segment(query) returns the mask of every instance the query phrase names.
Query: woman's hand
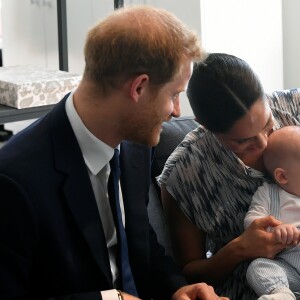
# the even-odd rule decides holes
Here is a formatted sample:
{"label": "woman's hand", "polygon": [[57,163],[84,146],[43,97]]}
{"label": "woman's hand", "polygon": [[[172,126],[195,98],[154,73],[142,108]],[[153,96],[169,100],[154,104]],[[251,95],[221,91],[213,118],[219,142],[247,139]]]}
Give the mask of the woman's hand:
{"label": "woman's hand", "polygon": [[218,300],[222,299],[225,300],[229,300],[229,298],[223,297],[219,297],[219,296],[215,294],[213,287],[208,285],[205,283],[198,283],[191,285],[185,286],[181,288],[174,293],[172,297],[172,300],[194,300],[198,299],[205,300]]}
{"label": "woman's hand", "polygon": [[275,258],[276,254],[285,249],[285,245],[277,241],[275,234],[267,231],[267,227],[275,227],[283,223],[271,216],[267,217],[259,218],[252,222],[242,235],[237,238],[240,246],[238,250],[238,255],[240,255],[246,260],[255,258],[260,257],[271,258]]}

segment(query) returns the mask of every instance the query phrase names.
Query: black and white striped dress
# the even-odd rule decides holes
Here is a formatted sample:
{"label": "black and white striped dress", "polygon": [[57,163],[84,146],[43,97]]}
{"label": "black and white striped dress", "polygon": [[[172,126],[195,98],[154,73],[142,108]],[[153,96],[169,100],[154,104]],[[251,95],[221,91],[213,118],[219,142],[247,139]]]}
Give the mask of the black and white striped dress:
{"label": "black and white striped dress", "polygon": [[[243,231],[244,218],[250,204],[253,194],[265,179],[262,173],[248,167],[232,152],[224,148],[213,134],[201,127],[198,128],[189,133],[168,159],[162,173],[158,179],[159,184],[165,184],[168,190],[174,198],[181,209],[191,222],[207,234],[208,244],[207,250],[213,254],[230,241],[240,235]],[[248,262],[244,262],[239,265],[225,284],[216,289],[217,293],[228,297],[233,300],[248,300],[257,299],[257,297],[247,284],[245,276]],[[281,111],[276,97],[270,102],[275,121],[275,129],[288,125],[299,125],[297,119],[293,117],[291,113]],[[300,100],[298,95],[297,108]]]}

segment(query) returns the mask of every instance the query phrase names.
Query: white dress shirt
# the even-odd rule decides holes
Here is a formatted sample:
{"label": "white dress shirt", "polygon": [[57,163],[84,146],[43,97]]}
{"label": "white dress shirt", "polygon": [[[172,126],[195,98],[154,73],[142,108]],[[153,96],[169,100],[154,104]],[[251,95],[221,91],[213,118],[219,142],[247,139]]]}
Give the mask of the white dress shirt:
{"label": "white dress shirt", "polygon": [[[116,262],[117,236],[108,196],[107,186],[110,169],[109,161],[113,157],[114,149],[104,143],[93,135],[85,126],[77,113],[73,103],[73,91],[66,101],[66,112],[82,152],[89,175],[96,200],[104,231],[110,262],[111,270],[114,286],[118,277],[118,270]],[[107,291],[102,291],[101,293],[103,300],[118,300],[118,295],[116,290],[109,290]],[[120,195],[120,201],[123,205],[121,194]]]}

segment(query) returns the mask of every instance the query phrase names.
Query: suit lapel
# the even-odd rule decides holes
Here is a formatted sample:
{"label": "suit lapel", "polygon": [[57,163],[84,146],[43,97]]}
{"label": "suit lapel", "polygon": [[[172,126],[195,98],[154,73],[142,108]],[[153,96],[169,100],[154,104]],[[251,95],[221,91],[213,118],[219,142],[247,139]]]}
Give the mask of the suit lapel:
{"label": "suit lapel", "polygon": [[64,187],[65,198],[72,214],[78,226],[86,241],[95,260],[106,277],[108,285],[112,286],[112,279],[107,248],[106,241],[102,225],[93,191],[86,166],[79,146],[67,117],[65,110],[65,102],[66,96],[54,109],[52,113],[52,138],[54,150],[55,161],[55,165],[57,169],[66,175],[66,179]]}

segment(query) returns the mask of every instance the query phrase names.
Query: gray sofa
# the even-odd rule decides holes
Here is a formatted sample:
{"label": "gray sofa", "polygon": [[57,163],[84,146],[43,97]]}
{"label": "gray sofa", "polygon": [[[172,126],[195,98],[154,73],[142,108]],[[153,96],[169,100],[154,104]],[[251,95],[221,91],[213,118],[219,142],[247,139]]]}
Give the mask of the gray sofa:
{"label": "gray sofa", "polygon": [[176,147],[183,139],[188,132],[194,129],[199,125],[191,115],[187,117],[173,118],[170,121],[163,124],[163,129],[161,133],[160,141],[155,150],[153,158],[152,169],[152,182],[150,187],[148,211],[150,222],[157,234],[159,242],[164,246],[168,254],[172,255],[172,249],[168,231],[164,216],[160,198],[160,189],[156,181],[156,176],[160,175],[167,159]]}
{"label": "gray sofa", "polygon": [[[190,117],[186,117],[174,118],[163,124],[163,129],[161,135],[160,141],[155,150],[152,168],[152,184],[150,188],[148,210],[150,222],[157,234],[159,242],[164,245],[168,254],[172,255],[172,249],[164,216],[160,199],[160,192],[155,179],[161,172],[167,159],[176,147],[183,139],[188,132],[196,128],[198,124],[191,115]],[[271,105],[288,112],[300,122],[300,89],[294,89],[278,91],[266,95]]]}

